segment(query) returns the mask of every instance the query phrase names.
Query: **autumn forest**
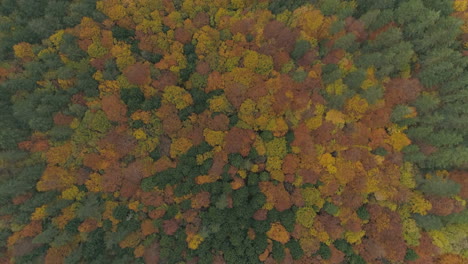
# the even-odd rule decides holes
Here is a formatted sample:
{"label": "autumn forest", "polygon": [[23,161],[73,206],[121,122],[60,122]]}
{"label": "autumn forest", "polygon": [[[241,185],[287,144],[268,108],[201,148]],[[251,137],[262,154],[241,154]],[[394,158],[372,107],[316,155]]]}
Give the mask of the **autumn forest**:
{"label": "autumn forest", "polygon": [[0,0],[0,263],[10,264],[106,264],[197,264],[254,264],[258,263],[339,264],[468,264],[468,0],[11,0]]}

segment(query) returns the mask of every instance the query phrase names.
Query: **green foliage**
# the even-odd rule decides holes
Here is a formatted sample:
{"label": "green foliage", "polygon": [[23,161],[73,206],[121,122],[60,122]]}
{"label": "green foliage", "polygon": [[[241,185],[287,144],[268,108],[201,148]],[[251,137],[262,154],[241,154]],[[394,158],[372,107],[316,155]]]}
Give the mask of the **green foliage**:
{"label": "green foliage", "polygon": [[322,78],[324,83],[327,84],[333,83],[335,81],[341,78],[342,76],[341,70],[339,69],[338,65],[334,64],[325,64],[322,68]]}
{"label": "green foliage", "polygon": [[361,256],[353,254],[354,255],[351,255],[347,261],[349,262],[347,263],[354,264],[366,264],[366,262]]}
{"label": "green foliage", "polygon": [[304,253],[298,241],[296,240],[290,240],[289,242],[285,244],[286,247],[290,249],[291,256],[292,256],[294,260],[300,259],[303,255]]}
{"label": "green foliage", "polygon": [[[291,11],[297,9],[297,8],[310,2],[310,1],[305,0],[289,1],[273,0],[269,2],[268,9],[274,14],[279,14],[287,10]],[[315,2],[315,1],[316,0],[312,1]]]}
{"label": "green foliage", "polygon": [[331,255],[331,251],[329,247],[325,244],[321,242],[320,244],[320,248],[319,249],[316,253],[316,254],[320,255],[322,259],[326,259],[324,260],[330,259]]}
{"label": "green foliage", "polygon": [[459,193],[461,188],[460,184],[449,179],[442,179],[438,177],[433,177],[433,178],[425,180],[422,181],[418,187],[418,189],[419,189],[426,194],[430,194],[440,196],[442,197],[447,196],[453,196]]}
{"label": "green foliage", "polygon": [[413,249],[409,248],[408,248],[406,252],[405,259],[405,261],[413,261],[418,259],[419,257],[415,251]]}
{"label": "green foliage", "polygon": [[90,261],[94,261],[98,256],[104,252],[105,252],[104,233],[105,232],[101,229],[99,228],[89,233],[86,242],[81,245],[82,251],[82,256],[84,260],[90,262]]}
{"label": "green foliage", "polygon": [[336,40],[333,47],[337,49],[343,49],[350,52],[354,52],[358,47],[359,45],[356,41],[356,37],[353,33],[349,33],[345,35]]}
{"label": "green foliage", "polygon": [[59,235],[60,231],[51,225],[50,225],[41,233],[35,237],[34,237],[32,242],[36,244],[47,244],[53,241],[56,236]]}
{"label": "green foliage", "polygon": [[413,217],[418,225],[420,227],[427,231],[432,230],[436,230],[441,228],[444,226],[441,220],[438,216],[430,215],[423,215],[415,214],[417,215],[413,215]]}
{"label": "green foliage", "polygon": [[[286,230],[289,242],[282,244],[273,239],[272,258],[278,262],[285,262],[285,248],[289,250],[294,261],[299,261],[305,253],[326,261],[332,258],[328,243],[321,243],[317,252],[304,252],[296,221],[312,226],[323,217],[329,217],[342,226],[346,225],[340,214],[342,193],[367,189],[379,194],[386,185],[371,183],[372,177],[360,177],[363,171],[386,177],[415,177],[417,191],[429,196],[459,198],[462,186],[454,181],[437,177],[422,178],[422,174],[442,169],[466,170],[468,162],[467,57],[463,55],[462,21],[452,14],[452,0],[396,0],[232,1],[220,10],[222,2],[210,3],[176,0],[169,4],[158,1],[121,9],[121,3],[99,3],[95,0],[20,0],[3,0],[0,8],[0,175],[0,258],[18,263],[42,263],[49,247],[71,246],[72,250],[63,263],[142,263],[148,260],[134,256],[140,249],[121,246],[136,234],[141,234],[142,222],[150,218],[158,232],[131,242],[148,247],[157,242],[160,263],[213,263],[217,254],[227,263],[261,263],[258,257],[269,245],[267,234],[273,223],[280,223]],[[447,236],[446,247],[461,253],[462,243],[459,226],[466,224],[468,211],[457,200],[456,213],[443,216],[413,214],[404,219],[417,222],[418,230],[440,232]],[[257,103],[252,117],[261,129],[249,131],[249,139],[239,138],[240,153],[233,153],[225,140],[214,148],[204,141],[204,129],[208,128],[222,135],[236,125],[245,129],[236,112],[246,97]],[[150,85],[127,85],[120,70],[134,63],[150,63]],[[143,110],[127,120],[110,122],[112,112],[102,110],[102,98],[108,94],[118,95],[128,108],[127,115]],[[408,103],[403,92],[383,89],[392,78],[417,80],[424,86],[418,98]],[[194,102],[173,110],[161,104],[161,96],[169,86],[180,86]],[[364,259],[356,253],[368,250],[366,242],[359,246],[340,238],[331,243],[346,255],[344,263],[364,264]],[[10,245],[17,237],[21,240],[36,217],[44,231],[30,238],[40,246],[21,256],[22,242]],[[387,200],[375,202],[371,199],[355,207],[364,229],[373,228],[369,213],[372,207],[385,207]],[[90,41],[100,40],[110,53],[99,59],[91,59],[85,50]],[[228,111],[211,113],[208,100],[223,94],[230,103]],[[348,184],[335,185],[344,164],[361,172]],[[243,52],[256,51],[259,64],[246,71],[240,66]],[[403,188],[392,180],[392,198],[410,197],[413,188]],[[370,104],[362,115],[349,99],[358,95]],[[313,199],[306,221],[295,215],[305,211],[299,203]],[[404,132],[412,142],[401,151],[394,146]],[[300,190],[307,187],[319,188],[318,197],[305,197]],[[318,9],[325,18],[319,21],[300,13]],[[401,153],[414,171],[397,174],[401,170]],[[97,229],[79,234],[89,220],[97,220]],[[103,91],[104,81],[117,81],[116,91]],[[37,193],[38,180],[56,190]],[[405,261],[417,259],[417,254],[407,246]],[[76,188],[79,192],[74,200],[60,199]],[[196,245],[189,238],[193,231],[204,239]],[[342,89],[331,92],[328,85],[343,81]],[[262,186],[265,182],[281,188],[271,193]],[[385,101],[394,95],[403,98],[399,105]],[[400,262],[387,254],[386,258],[375,260],[383,263]],[[313,47],[320,54],[311,61],[307,55]],[[373,123],[378,114],[391,112],[390,123],[387,116]],[[43,175],[45,169],[56,171],[56,175]],[[61,146],[71,147],[63,158]],[[107,38],[105,30],[112,30],[112,39]],[[184,147],[173,143],[186,140]],[[200,192],[209,192],[207,196],[199,197]],[[275,119],[278,127],[270,128]],[[278,211],[286,203],[289,208]]]}
{"label": "green foliage", "polygon": [[353,255],[353,251],[352,247],[346,240],[342,239],[338,239],[333,242],[333,244],[336,248],[344,253],[348,256],[352,256]]}
{"label": "green foliage", "polygon": [[365,206],[363,206],[359,208],[356,213],[357,213],[358,217],[363,220],[369,220],[370,218],[369,212],[367,210]]}
{"label": "green foliage", "polygon": [[335,205],[334,204],[329,202],[325,202],[324,207],[323,205],[323,209],[326,210],[324,211],[331,215],[337,215],[337,214],[339,211],[339,207]]}
{"label": "green foliage", "polygon": [[295,43],[294,49],[291,53],[291,57],[295,60],[297,60],[304,56],[306,52],[310,50],[311,46],[309,42],[305,40],[300,40]]}
{"label": "green foliage", "polygon": [[133,88],[122,89],[120,93],[122,101],[127,105],[129,112],[129,114],[134,112],[135,111],[140,108],[141,104],[143,103],[145,99],[143,94],[139,88],[135,87]]}
{"label": "green foliage", "polygon": [[121,221],[125,220],[127,216],[130,211],[127,207],[123,205],[120,205],[116,207],[113,212],[113,217],[117,219],[117,220],[121,220]]}
{"label": "green foliage", "polygon": [[276,241],[273,241],[272,255],[273,257],[276,261],[280,261],[284,259],[285,255],[283,245],[280,243]]}

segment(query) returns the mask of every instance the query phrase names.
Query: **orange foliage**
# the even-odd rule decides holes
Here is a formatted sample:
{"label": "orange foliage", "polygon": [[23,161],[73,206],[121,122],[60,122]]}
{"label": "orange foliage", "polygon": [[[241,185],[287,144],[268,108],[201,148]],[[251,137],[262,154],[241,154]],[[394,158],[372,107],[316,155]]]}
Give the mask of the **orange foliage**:
{"label": "orange foliage", "polygon": [[143,85],[148,84],[151,82],[150,71],[150,67],[148,63],[142,64],[144,63],[138,63],[131,65],[124,69],[123,73],[130,83],[137,85]]}
{"label": "orange foliage", "polygon": [[288,242],[290,238],[290,234],[287,231],[284,226],[277,222],[270,224],[270,230],[266,233],[267,237],[271,239],[279,242],[283,244],[287,243]]}
{"label": "orange foliage", "polygon": [[122,102],[118,96],[114,95],[109,95],[111,96],[106,96],[102,98],[102,108],[106,115],[109,120],[119,122],[124,122],[127,120],[126,115],[127,109],[126,105]]}
{"label": "orange foliage", "polygon": [[57,166],[48,166],[45,170],[40,180],[37,184],[37,190],[39,191],[62,190],[66,189],[71,185],[76,183],[76,179],[69,172],[62,168]]}

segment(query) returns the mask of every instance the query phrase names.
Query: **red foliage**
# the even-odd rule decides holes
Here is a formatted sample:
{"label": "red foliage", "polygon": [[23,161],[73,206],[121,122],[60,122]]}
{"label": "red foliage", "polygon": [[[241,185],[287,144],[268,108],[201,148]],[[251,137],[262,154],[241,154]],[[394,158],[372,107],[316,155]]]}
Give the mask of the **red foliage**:
{"label": "red foliage", "polygon": [[165,220],[163,223],[163,229],[165,233],[169,235],[173,235],[177,230],[180,227],[175,219],[171,219],[169,220]]}
{"label": "red foliage", "polygon": [[192,208],[197,209],[205,208],[209,207],[210,203],[210,193],[206,191],[196,194],[192,199],[191,202]]}
{"label": "red foliage", "polygon": [[432,243],[432,239],[428,233],[426,232],[421,232],[421,237],[419,241],[420,242],[418,246],[414,248],[414,250],[417,254],[420,257],[417,259],[411,263],[420,264],[434,263],[435,257],[440,254],[440,249]]}
{"label": "red foliage", "polygon": [[351,17],[346,18],[345,20],[346,26],[346,30],[349,32],[353,33],[358,41],[362,41],[366,40],[367,36],[367,33],[365,29],[365,24],[361,21],[354,18],[350,16]]}
{"label": "red foliage", "polygon": [[105,173],[103,175],[103,180],[102,184],[103,186],[103,190],[106,192],[114,192],[119,190],[122,184],[123,176],[124,178],[121,168],[115,165],[106,169]]}
{"label": "red foliage", "polygon": [[137,85],[142,85],[149,84],[151,81],[150,72],[150,68],[148,63],[138,63],[131,65],[124,69],[123,73],[130,83]]}
{"label": "red foliage", "polygon": [[120,99],[117,95],[111,95],[109,96],[105,96],[102,100],[102,108],[109,120],[119,122],[124,122],[127,120],[126,116],[127,108],[126,106]]}
{"label": "red foliage", "polygon": [[255,138],[255,134],[252,130],[233,127],[228,132],[225,137],[225,149],[227,153],[239,153],[243,156],[246,157],[249,153],[252,144]]}
{"label": "red foliage", "polygon": [[461,189],[459,194],[462,198],[467,199],[468,199],[468,172],[460,171],[455,171],[451,173],[450,174],[450,179],[460,184],[461,185]]}
{"label": "red foliage", "polygon": [[432,204],[432,208],[428,211],[431,215],[432,214],[443,216],[446,216],[452,213],[453,213],[456,208],[456,203],[459,203],[456,201],[448,197],[430,196],[426,197],[426,199]]}
{"label": "red foliage", "polygon": [[197,73],[201,74],[202,75],[208,75],[210,73],[211,69],[209,63],[201,60],[197,62],[196,69]]}
{"label": "red foliage", "polygon": [[256,22],[252,19],[243,19],[238,21],[237,21],[232,24],[231,31],[233,35],[239,33],[243,35],[248,35],[253,30],[253,26],[255,23]]}
{"label": "red foliage", "polygon": [[301,154],[306,155],[313,155],[315,154],[314,147],[314,141],[310,131],[305,124],[306,123],[300,123],[294,131],[294,139],[291,144],[291,146],[299,147],[301,150]]}
{"label": "red foliage", "polygon": [[60,112],[54,115],[54,123],[57,125],[68,125],[72,122],[74,118],[73,116],[69,116],[64,114]]}
{"label": "red foliage", "polygon": [[390,80],[385,87],[385,102],[387,107],[392,107],[398,104],[403,104],[407,103],[416,99],[422,90],[422,86],[418,79],[406,79],[397,78]]}
{"label": "red foliage", "polygon": [[267,216],[268,210],[264,209],[260,209],[258,210],[254,213],[253,218],[258,221],[262,221],[267,219]]}
{"label": "red foliage", "polygon": [[149,263],[158,264],[159,262],[159,255],[160,247],[158,242],[156,241],[150,246],[146,248],[145,249],[143,257],[144,261],[144,263]]}
{"label": "red foliage", "polygon": [[210,16],[206,13],[204,12],[200,12],[199,11],[193,20],[193,25],[194,23],[195,27],[200,28],[206,25],[209,25],[210,20]]}
{"label": "red foliage", "polygon": [[406,252],[406,243],[403,238],[402,233],[402,226],[399,214],[390,210],[390,209],[371,204],[367,206],[369,212],[371,217],[369,223],[364,228],[366,232],[366,238],[363,239],[363,245],[361,249],[361,254],[367,261],[372,263],[374,260],[380,257],[384,257],[393,262],[403,262]]}
{"label": "red foliage", "polygon": [[182,28],[178,27],[180,28],[176,28],[174,32],[174,36],[175,40],[179,41],[180,43],[185,44],[189,43],[192,39],[192,33],[186,29]]}
{"label": "red foliage", "polygon": [[341,238],[343,234],[344,230],[340,222],[340,219],[331,215],[327,214],[319,214],[318,216],[317,214],[317,219],[322,225],[327,233],[330,237],[333,240]]}
{"label": "red foliage", "polygon": [[284,23],[274,20],[265,25],[263,32],[265,39],[272,41],[273,45],[275,46],[275,50],[283,50],[289,53],[293,50],[296,39],[298,35],[297,31],[291,31]]}
{"label": "red foliage", "polygon": [[279,184],[275,186],[272,182],[260,182],[259,185],[260,190],[264,193],[267,198],[267,202],[273,202],[274,204],[275,209],[281,212],[282,211],[289,209],[293,204],[290,195],[285,189],[283,184]]}

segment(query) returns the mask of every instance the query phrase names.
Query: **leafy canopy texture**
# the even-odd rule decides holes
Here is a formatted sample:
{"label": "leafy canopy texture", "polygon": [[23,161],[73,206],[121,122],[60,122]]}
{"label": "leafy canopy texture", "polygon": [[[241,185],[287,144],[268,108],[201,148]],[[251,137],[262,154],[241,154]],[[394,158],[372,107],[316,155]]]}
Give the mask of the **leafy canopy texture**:
{"label": "leafy canopy texture", "polygon": [[0,263],[304,263],[311,264],[375,263],[468,264],[468,212],[465,206],[468,198],[468,0],[292,0],[130,0],[20,1],[2,0],[0,6]]}

